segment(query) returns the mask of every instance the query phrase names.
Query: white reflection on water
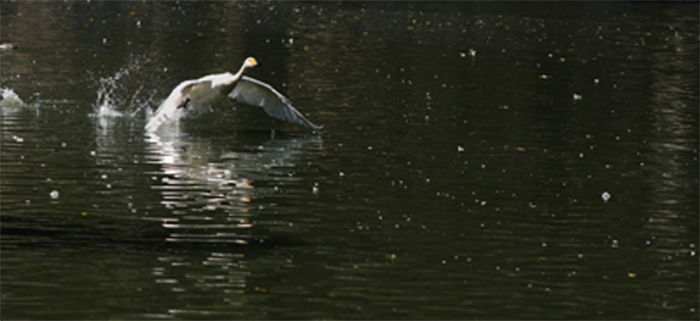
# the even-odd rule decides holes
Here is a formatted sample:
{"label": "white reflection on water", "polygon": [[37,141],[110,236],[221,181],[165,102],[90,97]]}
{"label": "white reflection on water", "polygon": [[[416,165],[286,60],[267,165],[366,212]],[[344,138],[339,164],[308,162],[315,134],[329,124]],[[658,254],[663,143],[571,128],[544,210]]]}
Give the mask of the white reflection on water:
{"label": "white reflection on water", "polygon": [[178,124],[174,123],[165,128],[160,134],[146,134],[146,162],[161,165],[161,172],[154,175],[155,181],[152,188],[161,192],[162,198],[160,203],[172,213],[176,220],[163,223],[163,227],[172,231],[167,240],[171,242],[205,242],[246,244],[251,237],[249,230],[252,226],[250,222],[250,203],[253,187],[247,177],[239,175],[236,163],[221,159],[212,149],[211,142],[207,139],[190,137],[180,131]]}
{"label": "white reflection on water", "polygon": [[[160,203],[166,209],[170,211],[173,218],[163,222],[163,227],[172,231],[168,240],[172,242],[197,242],[246,244],[252,240],[262,241],[266,237],[252,232],[254,214],[252,210],[265,206],[250,204],[255,197],[261,200],[270,192],[264,190],[268,187],[257,189],[252,182],[258,181],[262,182],[271,180],[291,182],[298,179],[286,174],[288,170],[297,166],[303,151],[321,142],[317,137],[281,140],[271,140],[250,146],[218,145],[210,139],[193,136],[182,129],[178,123],[171,123],[164,126],[157,134],[147,133],[145,137],[146,147],[146,163],[160,165],[160,172],[149,173],[154,184],[150,188],[160,191],[162,197]],[[243,147],[244,151],[226,149]]]}
{"label": "white reflection on water", "polygon": [[[227,248],[228,244],[246,244],[263,241],[267,238],[256,224],[273,218],[265,218],[253,203],[255,199],[259,204],[266,198],[265,187],[256,188],[254,183],[279,179],[269,177],[281,169],[296,167],[305,151],[318,146],[321,141],[315,136],[305,139],[272,140],[244,146],[239,143],[218,143],[206,137],[198,137],[188,133],[177,122],[163,126],[157,134],[147,133],[145,137],[146,163],[160,165],[160,171],[151,173],[154,184],[150,188],[161,192],[160,204],[171,213],[173,218],[162,222],[162,226],[170,232],[166,241],[178,244],[213,244],[224,245],[202,259],[175,255],[166,255],[159,257],[160,265],[153,269],[160,286],[171,288],[171,295],[187,298],[197,293],[211,298],[212,292],[219,293],[218,299],[208,304],[172,306],[163,315],[189,318],[221,314],[220,300],[231,306],[243,306],[246,302],[246,292],[250,290],[248,277],[251,273],[248,267],[251,259],[235,251],[243,251],[241,247]],[[295,179],[285,175],[284,180]]]}

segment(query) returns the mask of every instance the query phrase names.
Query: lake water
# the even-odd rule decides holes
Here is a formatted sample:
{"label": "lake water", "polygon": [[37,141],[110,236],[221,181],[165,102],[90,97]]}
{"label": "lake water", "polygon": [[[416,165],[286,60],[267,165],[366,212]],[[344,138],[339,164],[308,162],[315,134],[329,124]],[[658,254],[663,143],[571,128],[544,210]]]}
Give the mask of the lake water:
{"label": "lake water", "polygon": [[[698,4],[694,2],[659,3],[351,2],[87,2],[2,2],[0,38],[19,47],[0,52],[1,122],[1,317],[7,319],[699,319],[698,89],[699,61]],[[261,64],[246,73],[281,90],[314,123],[325,125],[322,136],[298,126],[271,121],[260,110],[231,101],[217,104],[213,113],[187,118],[152,135],[142,130],[148,116],[180,81],[239,68],[246,56],[256,57]]]}

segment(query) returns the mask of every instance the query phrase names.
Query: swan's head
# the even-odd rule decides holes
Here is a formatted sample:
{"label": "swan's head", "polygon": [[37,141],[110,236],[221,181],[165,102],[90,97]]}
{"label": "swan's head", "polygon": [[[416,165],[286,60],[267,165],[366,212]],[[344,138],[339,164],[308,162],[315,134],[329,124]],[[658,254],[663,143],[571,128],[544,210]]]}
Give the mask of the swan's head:
{"label": "swan's head", "polygon": [[256,59],[251,57],[248,57],[244,62],[244,68],[248,68],[253,67],[258,65],[258,63]]}

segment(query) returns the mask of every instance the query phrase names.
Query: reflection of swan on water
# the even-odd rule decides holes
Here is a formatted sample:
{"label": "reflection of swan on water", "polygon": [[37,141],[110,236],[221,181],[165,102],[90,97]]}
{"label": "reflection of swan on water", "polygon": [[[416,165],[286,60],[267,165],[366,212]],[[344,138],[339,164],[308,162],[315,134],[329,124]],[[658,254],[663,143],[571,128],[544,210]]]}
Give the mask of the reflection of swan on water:
{"label": "reflection of swan on water", "polygon": [[179,119],[184,113],[190,109],[201,111],[210,107],[211,103],[227,95],[237,101],[263,108],[267,114],[272,117],[306,126],[320,134],[321,127],[312,123],[301,114],[297,109],[293,107],[291,101],[266,83],[242,75],[246,68],[254,67],[259,63],[253,58],[247,58],[237,74],[226,73],[210,75],[194,80],[187,80],[178,85],[160,106],[145,128],[149,132],[154,132],[166,121]]}
{"label": "reflection of swan on water", "polygon": [[[322,141],[314,136],[303,139],[271,140],[252,147],[250,151],[226,151],[227,147],[221,146],[207,138],[202,138],[181,133],[177,126],[164,126],[159,134],[147,134],[146,144],[147,162],[160,165],[160,173],[154,173],[152,188],[161,192],[161,204],[169,210],[166,218],[159,218],[170,235],[166,241],[173,242],[200,243],[232,243],[245,244],[253,240],[261,241],[268,238],[259,231],[252,232],[254,223],[250,220],[258,210],[268,206],[261,202],[270,193],[270,189],[265,182],[270,181],[281,184],[297,182],[299,179],[280,172],[295,167],[303,154],[299,150],[315,149]],[[252,184],[257,181],[261,184],[259,188]]]}
{"label": "reflection of swan on water", "polygon": [[171,231],[167,241],[173,242],[202,243],[231,243],[246,244],[251,237],[247,231],[251,228],[249,211],[252,187],[248,179],[237,175],[234,164],[212,161],[217,156],[212,154],[210,140],[194,138],[188,139],[181,136],[177,127],[167,126],[164,136],[149,134],[147,138],[147,162],[161,165],[160,179],[151,188],[161,191],[162,197],[160,203],[172,211],[172,215],[162,220],[164,228]]}

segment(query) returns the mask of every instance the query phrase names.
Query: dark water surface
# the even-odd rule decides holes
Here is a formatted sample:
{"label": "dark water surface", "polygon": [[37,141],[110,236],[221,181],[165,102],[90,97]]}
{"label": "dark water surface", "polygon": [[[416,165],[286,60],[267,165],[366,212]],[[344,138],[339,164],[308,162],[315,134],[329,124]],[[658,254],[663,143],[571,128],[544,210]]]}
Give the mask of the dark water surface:
{"label": "dark water surface", "polygon": [[[698,69],[698,3],[510,3],[454,2],[445,3],[221,2],[2,2],[0,37],[19,48],[0,52],[2,102],[1,143],[2,264],[0,290],[2,319],[698,319]],[[247,74],[270,83],[290,98],[311,121],[325,126],[322,137],[294,125],[272,122],[260,111],[228,101],[213,107],[217,112],[189,118],[152,136],[142,131],[147,117],[180,81],[223,71],[236,71],[246,56],[255,56],[261,64]]]}

